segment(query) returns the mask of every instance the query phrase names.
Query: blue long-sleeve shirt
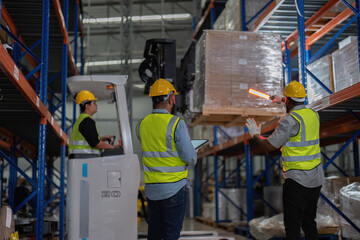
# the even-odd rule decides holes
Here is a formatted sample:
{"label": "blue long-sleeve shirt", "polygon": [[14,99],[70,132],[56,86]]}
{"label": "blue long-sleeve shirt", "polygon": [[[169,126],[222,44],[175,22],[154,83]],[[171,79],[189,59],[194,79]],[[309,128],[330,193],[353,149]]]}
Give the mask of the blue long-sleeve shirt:
{"label": "blue long-sleeve shirt", "polygon": [[[174,139],[176,148],[180,158],[183,161],[190,165],[195,165],[197,161],[197,154],[191,142],[187,127],[184,121],[181,118],[176,126]],[[189,187],[189,184],[186,178],[174,183],[145,184],[145,193],[147,197],[151,200],[159,200],[166,199],[176,194],[180,189],[186,185]],[[153,109],[151,113],[169,113],[166,109]],[[138,130],[140,130],[141,124]],[[139,132],[136,134],[139,136]]]}

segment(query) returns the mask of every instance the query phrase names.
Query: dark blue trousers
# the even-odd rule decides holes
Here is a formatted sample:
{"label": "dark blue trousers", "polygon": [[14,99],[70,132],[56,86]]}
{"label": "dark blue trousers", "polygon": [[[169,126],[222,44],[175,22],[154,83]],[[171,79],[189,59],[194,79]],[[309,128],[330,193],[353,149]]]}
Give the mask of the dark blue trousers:
{"label": "dark blue trousers", "polygon": [[286,179],[283,188],[284,222],[287,240],[301,240],[300,231],[300,227],[304,231],[306,240],[318,240],[318,235],[317,226],[315,221],[317,208],[317,203],[319,198],[321,187],[311,188],[307,188],[301,185],[295,181],[291,179]]}
{"label": "dark blue trousers", "polygon": [[150,218],[148,229],[148,240],[176,240],[180,238],[180,234],[182,227],[185,214],[187,198],[187,191],[185,186],[173,196],[167,199],[153,201],[148,199],[148,204],[149,208]]}

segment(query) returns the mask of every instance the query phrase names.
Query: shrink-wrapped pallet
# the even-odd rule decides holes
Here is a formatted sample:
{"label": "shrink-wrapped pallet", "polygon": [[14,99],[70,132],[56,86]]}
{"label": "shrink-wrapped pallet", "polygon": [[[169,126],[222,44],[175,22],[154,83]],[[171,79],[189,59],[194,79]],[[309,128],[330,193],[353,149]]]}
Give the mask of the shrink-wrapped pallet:
{"label": "shrink-wrapped pallet", "polygon": [[332,53],[333,65],[334,79],[334,83],[335,91],[339,91],[346,88],[359,82],[359,63],[358,48],[357,41],[352,41],[352,42],[340,49]]}
{"label": "shrink-wrapped pallet", "polygon": [[[340,189],[340,203],[342,211],[356,226],[360,226],[360,182],[355,182],[351,184],[344,187]],[[360,233],[355,230],[347,221],[342,218],[341,221],[341,228],[342,236],[348,239],[360,239]]]}
{"label": "shrink-wrapped pallet", "polygon": [[283,89],[282,68],[281,36],[277,34],[211,30],[206,30],[202,36],[196,46],[196,70],[193,95],[193,110],[200,112],[204,115],[217,114],[231,114],[243,116],[281,116],[285,114],[285,110],[283,105],[273,103],[269,100],[248,94],[249,87],[270,95],[281,94]]}
{"label": "shrink-wrapped pallet", "polygon": [[[332,58],[331,54],[329,54],[308,65],[307,69],[330,90],[334,92],[333,68],[332,65]],[[307,84],[308,104],[319,100],[329,95],[327,91],[308,74],[307,77]]]}
{"label": "shrink-wrapped pallet", "polygon": [[[360,177],[340,177],[332,176],[330,177],[326,177],[323,185],[321,191],[327,199],[328,198],[336,207],[340,208],[340,189],[352,183],[360,181]],[[324,215],[326,215],[332,217],[335,222],[335,223],[340,224],[340,220],[341,218],[337,212],[328,204],[321,198],[319,198],[318,207],[318,213]]]}

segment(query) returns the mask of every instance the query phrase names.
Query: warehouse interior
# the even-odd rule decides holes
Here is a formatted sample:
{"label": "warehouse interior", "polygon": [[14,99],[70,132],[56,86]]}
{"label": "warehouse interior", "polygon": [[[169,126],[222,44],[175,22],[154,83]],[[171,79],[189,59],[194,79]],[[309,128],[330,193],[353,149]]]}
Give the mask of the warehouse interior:
{"label": "warehouse interior", "polygon": [[[282,186],[283,182],[281,151],[266,151],[251,137],[245,123],[247,118],[253,118],[261,125],[261,136],[270,137],[280,120],[287,114],[285,104],[273,103],[269,98],[282,94],[285,87],[293,80],[303,84],[308,94],[304,104],[318,112],[320,119],[319,135],[321,151],[321,162],[325,175],[317,207],[317,226],[320,239],[360,239],[360,170],[359,147],[360,123],[360,0],[95,0],[1,0],[0,59],[0,203],[0,239],[125,239],[146,239],[149,216],[147,200],[144,190],[145,181],[143,173],[142,148],[136,129],[139,122],[153,110],[153,104],[148,95],[151,87],[158,78],[164,78],[177,89],[175,114],[185,120],[191,139],[210,140],[197,151],[197,164],[189,167],[187,179],[191,187],[188,191],[187,207],[180,239],[236,240],[241,239],[286,239],[283,218]],[[97,112],[93,117],[100,136],[115,135],[115,144],[122,144],[123,152],[106,154],[93,161],[68,160],[68,149],[74,125],[80,111],[75,102],[76,94],[81,90],[90,90],[97,98]],[[250,88],[260,91],[267,99],[248,93]]]}

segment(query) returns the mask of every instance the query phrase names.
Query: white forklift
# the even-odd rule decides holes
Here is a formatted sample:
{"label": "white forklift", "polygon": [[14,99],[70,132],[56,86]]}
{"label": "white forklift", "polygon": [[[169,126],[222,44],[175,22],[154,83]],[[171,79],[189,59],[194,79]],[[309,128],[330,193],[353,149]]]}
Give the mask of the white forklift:
{"label": "white forklift", "polygon": [[133,240],[137,239],[137,201],[140,177],[140,169],[138,156],[134,154],[127,105],[127,101],[125,91],[125,85],[127,80],[127,76],[117,75],[110,76],[106,75],[90,75],[86,76],[76,76],[68,78],[68,86],[72,94],[75,94],[82,90],[90,90],[98,99],[113,99],[115,102],[118,120],[120,135],[123,145],[123,155],[104,156],[96,158],[80,159],[68,159],[66,219],[66,225],[68,236],[68,240],[82,239],[93,240],[106,239]]}
{"label": "white forklift", "polygon": [[[68,78],[68,85],[70,92],[74,95],[82,90],[89,90],[98,98],[103,100],[112,99],[115,103],[119,127],[120,135],[123,145],[123,151],[105,154],[101,157],[82,159],[68,159],[66,215],[67,240],[130,240],[143,239],[140,233],[140,238],[138,238],[137,222],[137,201],[140,177],[140,168],[138,156],[133,151],[132,139],[127,106],[125,87],[127,80],[127,76],[123,75],[82,75]],[[219,237],[217,231],[183,231],[180,239],[197,240],[203,239],[210,240],[226,239],[233,240],[233,238],[227,238]]]}

